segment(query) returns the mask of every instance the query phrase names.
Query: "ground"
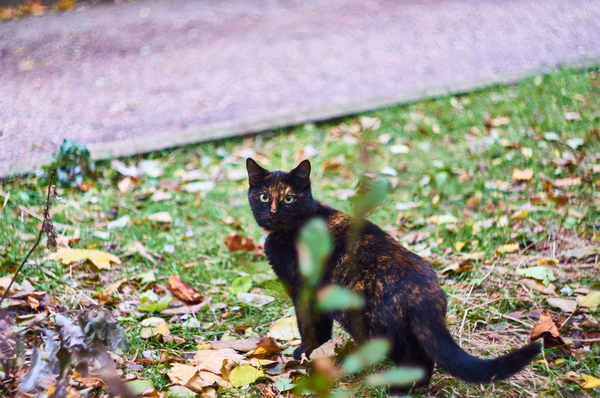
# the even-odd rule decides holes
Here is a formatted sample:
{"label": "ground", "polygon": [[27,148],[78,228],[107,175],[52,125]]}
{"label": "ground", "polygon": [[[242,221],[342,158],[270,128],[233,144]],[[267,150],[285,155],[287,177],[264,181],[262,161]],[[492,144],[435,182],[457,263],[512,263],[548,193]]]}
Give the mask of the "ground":
{"label": "ground", "polygon": [[[600,188],[600,73],[597,69],[549,71],[511,86],[498,86],[457,96],[443,97],[323,122],[206,143],[96,164],[95,174],[86,176],[78,188],[58,187],[50,211],[61,242],[75,249],[95,249],[116,255],[122,263],[100,268],[85,260],[65,264],[47,258],[53,251],[40,246],[33,254],[16,280],[23,289],[30,283],[38,295],[26,294],[1,304],[5,311],[0,336],[23,341],[31,349],[37,330],[55,323],[53,313],[108,308],[124,328],[130,348],[114,357],[126,377],[152,381],[156,394],[167,389],[174,379],[166,376],[176,363],[186,364],[212,340],[251,339],[266,334],[277,319],[293,316],[293,305],[271,270],[260,248],[262,232],[254,221],[246,199],[245,159],[251,156],[269,170],[289,170],[304,158],[311,158],[314,197],[351,214],[358,184],[374,180],[387,181],[389,192],[368,218],[434,264],[449,301],[447,323],[462,348],[480,357],[493,357],[525,344],[545,310],[549,310],[567,347],[549,348],[527,370],[506,381],[484,386],[465,384],[437,370],[429,386],[413,393],[415,397],[546,396],[600,396],[588,376],[599,377],[598,315],[598,256]],[[46,193],[40,173],[0,182],[0,277],[12,276],[37,237]],[[195,317],[162,314],[147,306],[177,290],[168,281],[173,274],[199,291],[205,304]],[[218,388],[224,396],[262,396],[288,390],[287,386],[262,376],[247,388]],[[373,371],[382,372],[391,365],[385,361],[357,374],[344,375],[334,387],[350,388]],[[165,320],[170,329],[164,336],[141,330],[140,322],[148,318]],[[277,298],[272,302],[246,304],[241,291]],[[360,387],[357,396],[387,396],[384,387]],[[293,338],[266,356],[272,359],[288,357]],[[243,250],[231,251],[238,236],[251,238]],[[28,351],[23,364],[6,377],[25,373],[30,360]],[[14,392],[14,383],[5,382],[3,388]],[[50,295],[59,301],[50,306]]]}

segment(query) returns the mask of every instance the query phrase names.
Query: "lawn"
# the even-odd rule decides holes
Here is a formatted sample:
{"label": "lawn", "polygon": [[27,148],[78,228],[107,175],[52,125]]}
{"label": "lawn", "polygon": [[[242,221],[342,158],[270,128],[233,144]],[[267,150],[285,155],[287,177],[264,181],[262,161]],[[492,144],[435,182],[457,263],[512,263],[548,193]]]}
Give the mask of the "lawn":
{"label": "lawn", "polygon": [[[415,392],[414,397],[549,396],[600,396],[592,377],[600,378],[599,282],[600,196],[600,75],[599,69],[551,71],[515,84],[395,106],[348,117],[178,148],[115,161],[97,161],[94,175],[86,175],[80,187],[58,187],[55,192],[62,200],[52,200],[51,213],[61,243],[75,249],[94,249],[117,256],[122,263],[99,267],[84,259],[67,264],[45,258],[55,251],[39,246],[16,279],[24,293],[30,284],[35,292],[2,303],[6,324],[0,320],[0,335],[30,349],[44,328],[53,325],[55,311],[70,316],[102,307],[110,310],[124,329],[130,348],[113,356],[127,380],[151,380],[139,390],[152,397],[171,388],[174,364],[188,365],[197,352],[210,350],[210,342],[258,338],[268,333],[274,321],[294,315],[292,302],[276,279],[260,247],[263,238],[247,203],[246,157],[252,157],[269,170],[289,170],[307,156],[311,162],[314,197],[351,214],[358,189],[375,181],[386,181],[389,192],[367,218],[434,264],[449,301],[447,323],[461,347],[475,355],[490,358],[525,344],[544,309],[549,310],[566,344],[545,350],[544,357],[510,380],[482,386],[463,383],[438,370],[428,386]],[[0,294],[36,239],[47,193],[39,174],[0,180],[0,279]],[[273,380],[278,377],[297,382],[304,369],[267,377],[273,364],[258,361],[288,357],[296,342],[293,338],[249,365],[266,373],[250,385],[231,388],[200,386],[208,395],[241,396],[289,395],[289,385]],[[173,289],[166,286],[173,274],[203,295],[198,313],[165,315],[158,312]],[[354,396],[386,396],[386,388],[357,384],[372,371],[381,372],[392,365],[384,361],[361,372],[343,375],[334,386],[339,393],[358,385]],[[12,357],[3,388],[14,393],[14,379],[28,366],[30,351]],[[251,237],[244,250],[231,251],[232,239]],[[264,295],[276,299],[266,303],[245,301],[252,297],[265,301]],[[343,341],[346,335],[339,329],[335,334]],[[170,330],[159,329],[163,319]]]}

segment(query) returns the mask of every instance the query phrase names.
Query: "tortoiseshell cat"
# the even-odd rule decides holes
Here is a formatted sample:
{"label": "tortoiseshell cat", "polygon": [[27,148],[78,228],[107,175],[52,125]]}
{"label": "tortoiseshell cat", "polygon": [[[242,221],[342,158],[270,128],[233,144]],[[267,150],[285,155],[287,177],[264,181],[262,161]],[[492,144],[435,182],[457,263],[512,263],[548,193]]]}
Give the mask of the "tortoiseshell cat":
{"label": "tortoiseshell cat", "polygon": [[[347,311],[318,314],[309,311],[311,322],[303,322],[302,317],[298,317],[302,343],[294,352],[294,357],[299,360],[303,353],[308,356],[314,349],[331,338],[333,319],[337,320],[358,342],[374,338],[386,338],[393,344],[389,356],[397,365],[421,367],[426,375],[416,386],[426,384],[432,374],[434,364],[461,380],[474,383],[486,383],[507,378],[524,368],[540,353],[541,344],[533,343],[495,359],[487,360],[476,358],[463,351],[453,339],[445,324],[447,301],[432,264],[405,248],[391,236],[366,220],[357,242],[347,248],[347,242],[353,229],[353,220],[345,214],[313,198],[310,183],[310,164],[307,159],[290,172],[268,172],[251,159],[246,159],[250,185],[248,199],[256,221],[267,233],[265,253],[277,276],[287,285],[299,314],[298,297],[303,281],[299,272],[296,245],[299,231],[311,218],[318,217],[324,219],[333,240],[333,248],[320,286],[340,285],[363,297],[366,303],[360,313],[360,325],[356,325],[355,317]],[[410,389],[399,389],[395,394],[406,394]]]}

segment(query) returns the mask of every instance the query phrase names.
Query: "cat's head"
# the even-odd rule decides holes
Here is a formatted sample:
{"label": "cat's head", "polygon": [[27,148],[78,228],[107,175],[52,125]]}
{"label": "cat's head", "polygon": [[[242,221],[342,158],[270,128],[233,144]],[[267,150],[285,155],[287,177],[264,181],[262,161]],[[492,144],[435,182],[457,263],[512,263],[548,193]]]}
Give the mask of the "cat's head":
{"label": "cat's head", "polygon": [[311,167],[309,160],[304,160],[294,169],[288,172],[279,171],[271,172],[261,167],[253,159],[247,158],[247,168],[250,187],[248,193],[249,202],[257,223],[266,230],[271,231],[294,228],[306,222],[314,207],[314,200],[311,193],[310,178]]}

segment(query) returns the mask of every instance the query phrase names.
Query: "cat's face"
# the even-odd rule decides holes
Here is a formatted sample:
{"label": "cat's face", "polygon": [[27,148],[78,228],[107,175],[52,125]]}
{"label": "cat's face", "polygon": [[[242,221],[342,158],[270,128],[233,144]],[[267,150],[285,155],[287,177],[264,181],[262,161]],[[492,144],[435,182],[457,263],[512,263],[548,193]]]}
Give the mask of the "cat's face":
{"label": "cat's face", "polygon": [[305,222],[310,215],[314,206],[314,202],[311,191],[310,182],[310,162],[306,160],[293,170],[289,172],[276,171],[270,172],[259,166],[254,160],[249,158],[247,162],[247,168],[250,186],[248,193],[249,202],[255,218],[258,224],[267,231],[274,231],[296,227]]}

